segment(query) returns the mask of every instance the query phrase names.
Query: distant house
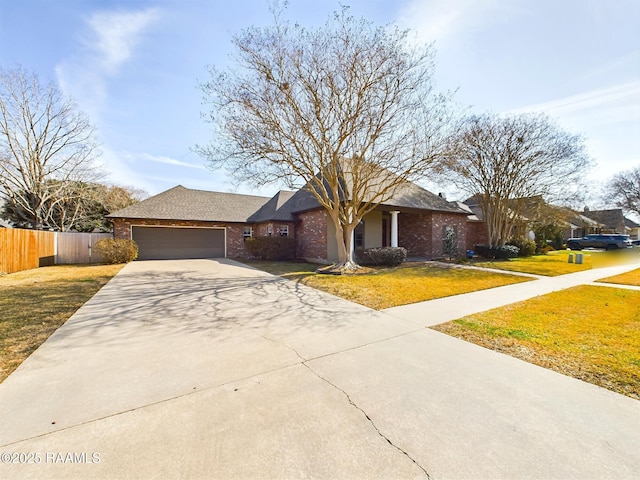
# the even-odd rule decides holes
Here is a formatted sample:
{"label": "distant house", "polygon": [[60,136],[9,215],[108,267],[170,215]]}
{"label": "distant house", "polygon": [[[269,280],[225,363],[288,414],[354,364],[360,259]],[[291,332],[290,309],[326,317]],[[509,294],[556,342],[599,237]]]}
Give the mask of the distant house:
{"label": "distant house", "polygon": [[[585,209],[582,213],[566,207],[560,207],[546,203],[540,195],[516,200],[521,202],[519,209],[520,213],[515,222],[513,236],[530,237],[534,223],[557,223],[563,227],[565,241],[571,238],[578,238],[590,234],[610,233],[627,234],[633,239],[640,239],[640,225],[624,216],[622,209],[594,210]],[[470,197],[462,203],[472,214],[469,218],[469,226],[467,236],[468,240],[478,243],[486,243],[486,225],[481,206],[475,197]]]}
{"label": "distant house", "polygon": [[625,217],[625,232],[629,232],[626,234],[629,234],[632,240],[640,240],[640,224],[632,220]]}
{"label": "distant house", "polygon": [[622,209],[594,210],[585,209],[583,215],[593,219],[602,225],[601,231],[596,233],[613,233],[630,235],[634,239],[639,239],[638,235],[640,227],[637,223],[625,217]]}
{"label": "distant house", "polygon": [[[114,237],[132,239],[138,243],[140,259],[204,258],[217,257],[249,257],[244,245],[246,239],[255,236],[281,235],[296,238],[296,257],[317,262],[332,262],[338,259],[338,251],[335,228],[327,213],[311,193],[303,189],[294,192],[282,190],[272,197],[265,197],[188,189],[179,185],[173,188],[107,216],[114,223]],[[378,207],[362,219],[354,234],[355,250],[389,246],[403,246],[411,257],[438,258],[443,256],[443,240],[446,230],[453,229],[457,234],[459,251],[463,252],[467,245],[467,223],[468,211],[412,183],[408,182],[397,190],[393,198]]]}

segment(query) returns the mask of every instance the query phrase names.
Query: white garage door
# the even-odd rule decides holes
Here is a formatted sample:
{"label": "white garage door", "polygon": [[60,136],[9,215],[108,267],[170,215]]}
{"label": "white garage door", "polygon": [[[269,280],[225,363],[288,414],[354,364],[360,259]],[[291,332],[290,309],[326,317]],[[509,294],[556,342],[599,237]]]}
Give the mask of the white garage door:
{"label": "white garage door", "polygon": [[138,258],[142,260],[161,259],[185,259],[225,257],[225,229],[216,228],[182,228],[133,226],[132,231],[132,238],[138,244],[139,252]]}

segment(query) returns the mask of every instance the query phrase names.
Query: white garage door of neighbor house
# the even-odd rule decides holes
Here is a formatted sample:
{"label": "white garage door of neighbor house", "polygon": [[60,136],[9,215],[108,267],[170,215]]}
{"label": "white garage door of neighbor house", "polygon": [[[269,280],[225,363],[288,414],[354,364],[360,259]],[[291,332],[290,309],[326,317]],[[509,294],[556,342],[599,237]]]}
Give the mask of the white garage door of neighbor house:
{"label": "white garage door of neighbor house", "polygon": [[133,226],[132,231],[132,238],[138,245],[139,250],[138,259],[142,260],[163,259],[185,259],[225,257],[225,229],[199,228],[140,227]]}

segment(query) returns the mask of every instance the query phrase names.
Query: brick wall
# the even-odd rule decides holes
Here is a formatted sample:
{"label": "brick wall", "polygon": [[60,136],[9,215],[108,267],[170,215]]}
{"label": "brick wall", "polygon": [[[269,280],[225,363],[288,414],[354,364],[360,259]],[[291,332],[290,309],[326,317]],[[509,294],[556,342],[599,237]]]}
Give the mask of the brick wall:
{"label": "brick wall", "polygon": [[399,213],[398,218],[398,237],[399,245],[407,249],[407,256],[412,257],[439,258],[444,256],[443,249],[443,241],[445,226],[453,226],[457,233],[459,254],[463,255],[466,250],[467,223],[465,215],[461,215],[437,212],[430,212],[422,214]]}
{"label": "brick wall", "polygon": [[301,258],[321,260],[326,260],[327,256],[327,214],[325,210],[313,210],[315,211],[305,212],[298,215],[299,221],[296,232],[297,246],[297,257]]}
{"label": "brick wall", "polygon": [[467,231],[466,248],[469,250],[474,250],[475,245],[482,244],[487,244],[488,240],[487,227],[485,222],[479,222],[467,222]]}
{"label": "brick wall", "polygon": [[398,216],[398,245],[407,249],[407,256],[412,257],[431,257],[432,245],[431,233],[432,213],[418,214],[400,213]]}
{"label": "brick wall", "polygon": [[443,251],[443,240],[446,227],[453,227],[457,235],[457,249],[459,255],[464,255],[466,249],[467,215],[461,215],[438,212],[433,212],[432,217],[431,231],[432,237],[432,245],[431,258],[437,258],[446,256]]}

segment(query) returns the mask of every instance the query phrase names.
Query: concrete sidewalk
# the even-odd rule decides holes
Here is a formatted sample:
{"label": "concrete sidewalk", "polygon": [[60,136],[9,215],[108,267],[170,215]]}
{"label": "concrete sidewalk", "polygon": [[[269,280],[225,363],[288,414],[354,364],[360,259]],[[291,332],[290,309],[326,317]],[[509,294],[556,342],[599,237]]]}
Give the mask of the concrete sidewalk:
{"label": "concrete sidewalk", "polygon": [[[536,280],[484,290],[407,305],[390,308],[382,311],[401,319],[423,326],[431,326],[457,319],[472,314],[511,304],[556,291],[568,289],[580,285],[587,284],[623,288],[640,289],[637,287],[597,283],[593,283],[598,280],[630,271],[640,267],[637,263],[588,270],[554,277],[546,277],[536,276]],[[506,270],[498,273],[511,273]]]}
{"label": "concrete sidewalk", "polygon": [[136,262],[126,267],[0,385],[0,478],[351,478],[633,479],[640,470],[640,402],[594,386],[436,332],[418,325],[228,261],[186,261]]}

